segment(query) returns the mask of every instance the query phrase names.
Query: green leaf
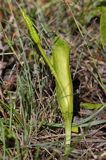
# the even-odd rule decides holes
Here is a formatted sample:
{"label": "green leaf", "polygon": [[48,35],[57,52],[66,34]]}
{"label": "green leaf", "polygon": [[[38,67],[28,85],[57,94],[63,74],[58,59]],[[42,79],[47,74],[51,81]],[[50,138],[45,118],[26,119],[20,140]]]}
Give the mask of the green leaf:
{"label": "green leaf", "polygon": [[105,105],[105,103],[103,104],[99,104],[87,103],[81,103],[80,106],[82,108],[93,110],[94,109],[98,109],[102,107],[104,105]]}
{"label": "green leaf", "polygon": [[56,81],[56,94],[58,102],[62,115],[64,119],[64,123],[66,136],[66,155],[68,151],[71,141],[72,124],[73,112],[73,90],[72,81],[69,64],[69,57],[70,49],[68,43],[66,41],[59,37],[57,37],[55,42],[54,43],[52,51],[52,55],[53,65],[55,71],[58,77],[60,84]]}
{"label": "green leaf", "polygon": [[104,7],[101,7],[101,11],[100,24],[100,30],[102,43],[105,47],[106,45],[106,6],[102,6]]}

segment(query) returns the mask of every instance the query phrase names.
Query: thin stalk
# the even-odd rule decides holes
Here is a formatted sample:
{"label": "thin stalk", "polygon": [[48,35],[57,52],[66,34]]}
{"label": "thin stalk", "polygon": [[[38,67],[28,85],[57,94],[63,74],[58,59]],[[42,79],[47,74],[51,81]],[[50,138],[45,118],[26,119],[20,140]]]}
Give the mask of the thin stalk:
{"label": "thin stalk", "polygon": [[64,120],[65,132],[66,135],[65,140],[65,155],[69,155],[71,147],[70,149],[70,146],[71,140],[72,126],[70,122],[71,122],[70,119],[69,120],[68,118]]}

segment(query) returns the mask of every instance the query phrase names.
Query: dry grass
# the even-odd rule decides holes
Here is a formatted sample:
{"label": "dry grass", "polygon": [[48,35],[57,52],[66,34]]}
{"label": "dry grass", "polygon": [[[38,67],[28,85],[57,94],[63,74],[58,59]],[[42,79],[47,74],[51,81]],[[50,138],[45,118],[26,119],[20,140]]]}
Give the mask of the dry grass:
{"label": "dry grass", "polygon": [[[58,0],[44,1],[36,1],[32,0],[23,2],[21,0],[18,4],[13,1],[0,1],[0,69],[0,132],[0,159],[12,159],[21,160],[25,159],[30,160],[41,159],[39,160],[62,159],[64,156],[64,132],[63,123],[60,112],[58,108],[56,98],[55,100],[54,80],[52,76],[49,72],[48,67],[40,62],[40,55],[35,54],[36,47],[31,40],[21,15],[20,14],[19,6],[24,6],[36,26],[42,41],[42,45],[49,56],[51,49],[52,41],[55,33],[65,38],[69,43],[71,47],[70,61],[73,77],[80,79],[79,96],[81,102],[102,103],[106,101],[105,87],[106,81],[105,71],[106,67],[105,60],[106,60],[105,49],[102,47],[100,39],[99,26],[100,12],[95,12],[95,7],[97,2],[93,1],[92,4],[89,0],[85,2],[81,1],[80,2],[74,1],[75,2],[68,1],[68,4]],[[102,159],[105,157],[106,135],[104,131],[106,127],[105,124],[106,120],[105,109],[99,111],[83,109],[80,110],[81,118],[75,118],[74,122],[78,122],[82,123],[85,118],[90,118],[84,125],[80,126],[80,134],[72,134],[72,150],[68,159],[83,160]],[[102,80],[100,82],[100,75]]]}

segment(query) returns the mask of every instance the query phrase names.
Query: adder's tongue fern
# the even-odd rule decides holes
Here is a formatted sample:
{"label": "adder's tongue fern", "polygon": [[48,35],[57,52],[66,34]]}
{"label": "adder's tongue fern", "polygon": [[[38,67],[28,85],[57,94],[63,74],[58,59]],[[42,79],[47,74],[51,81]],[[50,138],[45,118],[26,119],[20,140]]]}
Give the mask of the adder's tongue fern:
{"label": "adder's tongue fern", "polygon": [[[36,44],[40,52],[50,69],[55,78],[56,84],[56,94],[59,106],[62,113],[63,119],[64,117],[64,121],[66,136],[66,155],[70,146],[71,140],[71,130],[72,126],[73,108],[73,89],[71,76],[69,64],[69,53],[70,49],[68,43],[61,38],[57,38],[54,43],[52,50],[52,55],[51,59],[48,58],[41,45],[39,37],[34,27],[33,28],[33,24],[29,17],[26,15],[25,11],[21,9],[21,12],[24,19],[26,23],[28,29],[33,40]],[[51,61],[52,58],[52,63]]]}

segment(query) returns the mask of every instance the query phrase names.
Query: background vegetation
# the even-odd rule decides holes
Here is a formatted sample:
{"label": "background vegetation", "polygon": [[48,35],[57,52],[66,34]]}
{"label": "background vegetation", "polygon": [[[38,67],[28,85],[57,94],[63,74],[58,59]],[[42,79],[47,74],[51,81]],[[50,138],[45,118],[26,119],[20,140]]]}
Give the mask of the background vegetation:
{"label": "background vegetation", "polygon": [[[64,156],[64,136],[65,138],[63,123],[55,96],[55,87],[54,80],[47,66],[42,59],[39,53],[37,52],[36,47],[31,39],[19,9],[20,7],[24,7],[35,25],[42,42],[42,46],[49,57],[51,52],[51,48],[55,34],[61,36],[70,43],[70,65],[73,77],[74,93],[74,106],[76,111],[79,107],[80,103],[84,102],[97,104],[99,103],[103,104],[106,100],[106,62],[106,48],[101,44],[100,29],[100,18],[101,12],[99,7],[100,0],[82,0],[78,1],[64,0],[29,0],[25,1],[5,0],[0,0],[0,134],[0,159],[32,160],[39,159],[41,160],[60,159]],[[92,110],[81,108],[79,113],[80,117],[74,117],[74,122],[79,124],[80,131],[79,134],[72,133],[72,151],[69,156],[69,159],[81,160],[102,159],[106,157],[105,150],[106,142],[105,135],[105,131],[106,118],[104,104],[103,107],[99,109]]]}

